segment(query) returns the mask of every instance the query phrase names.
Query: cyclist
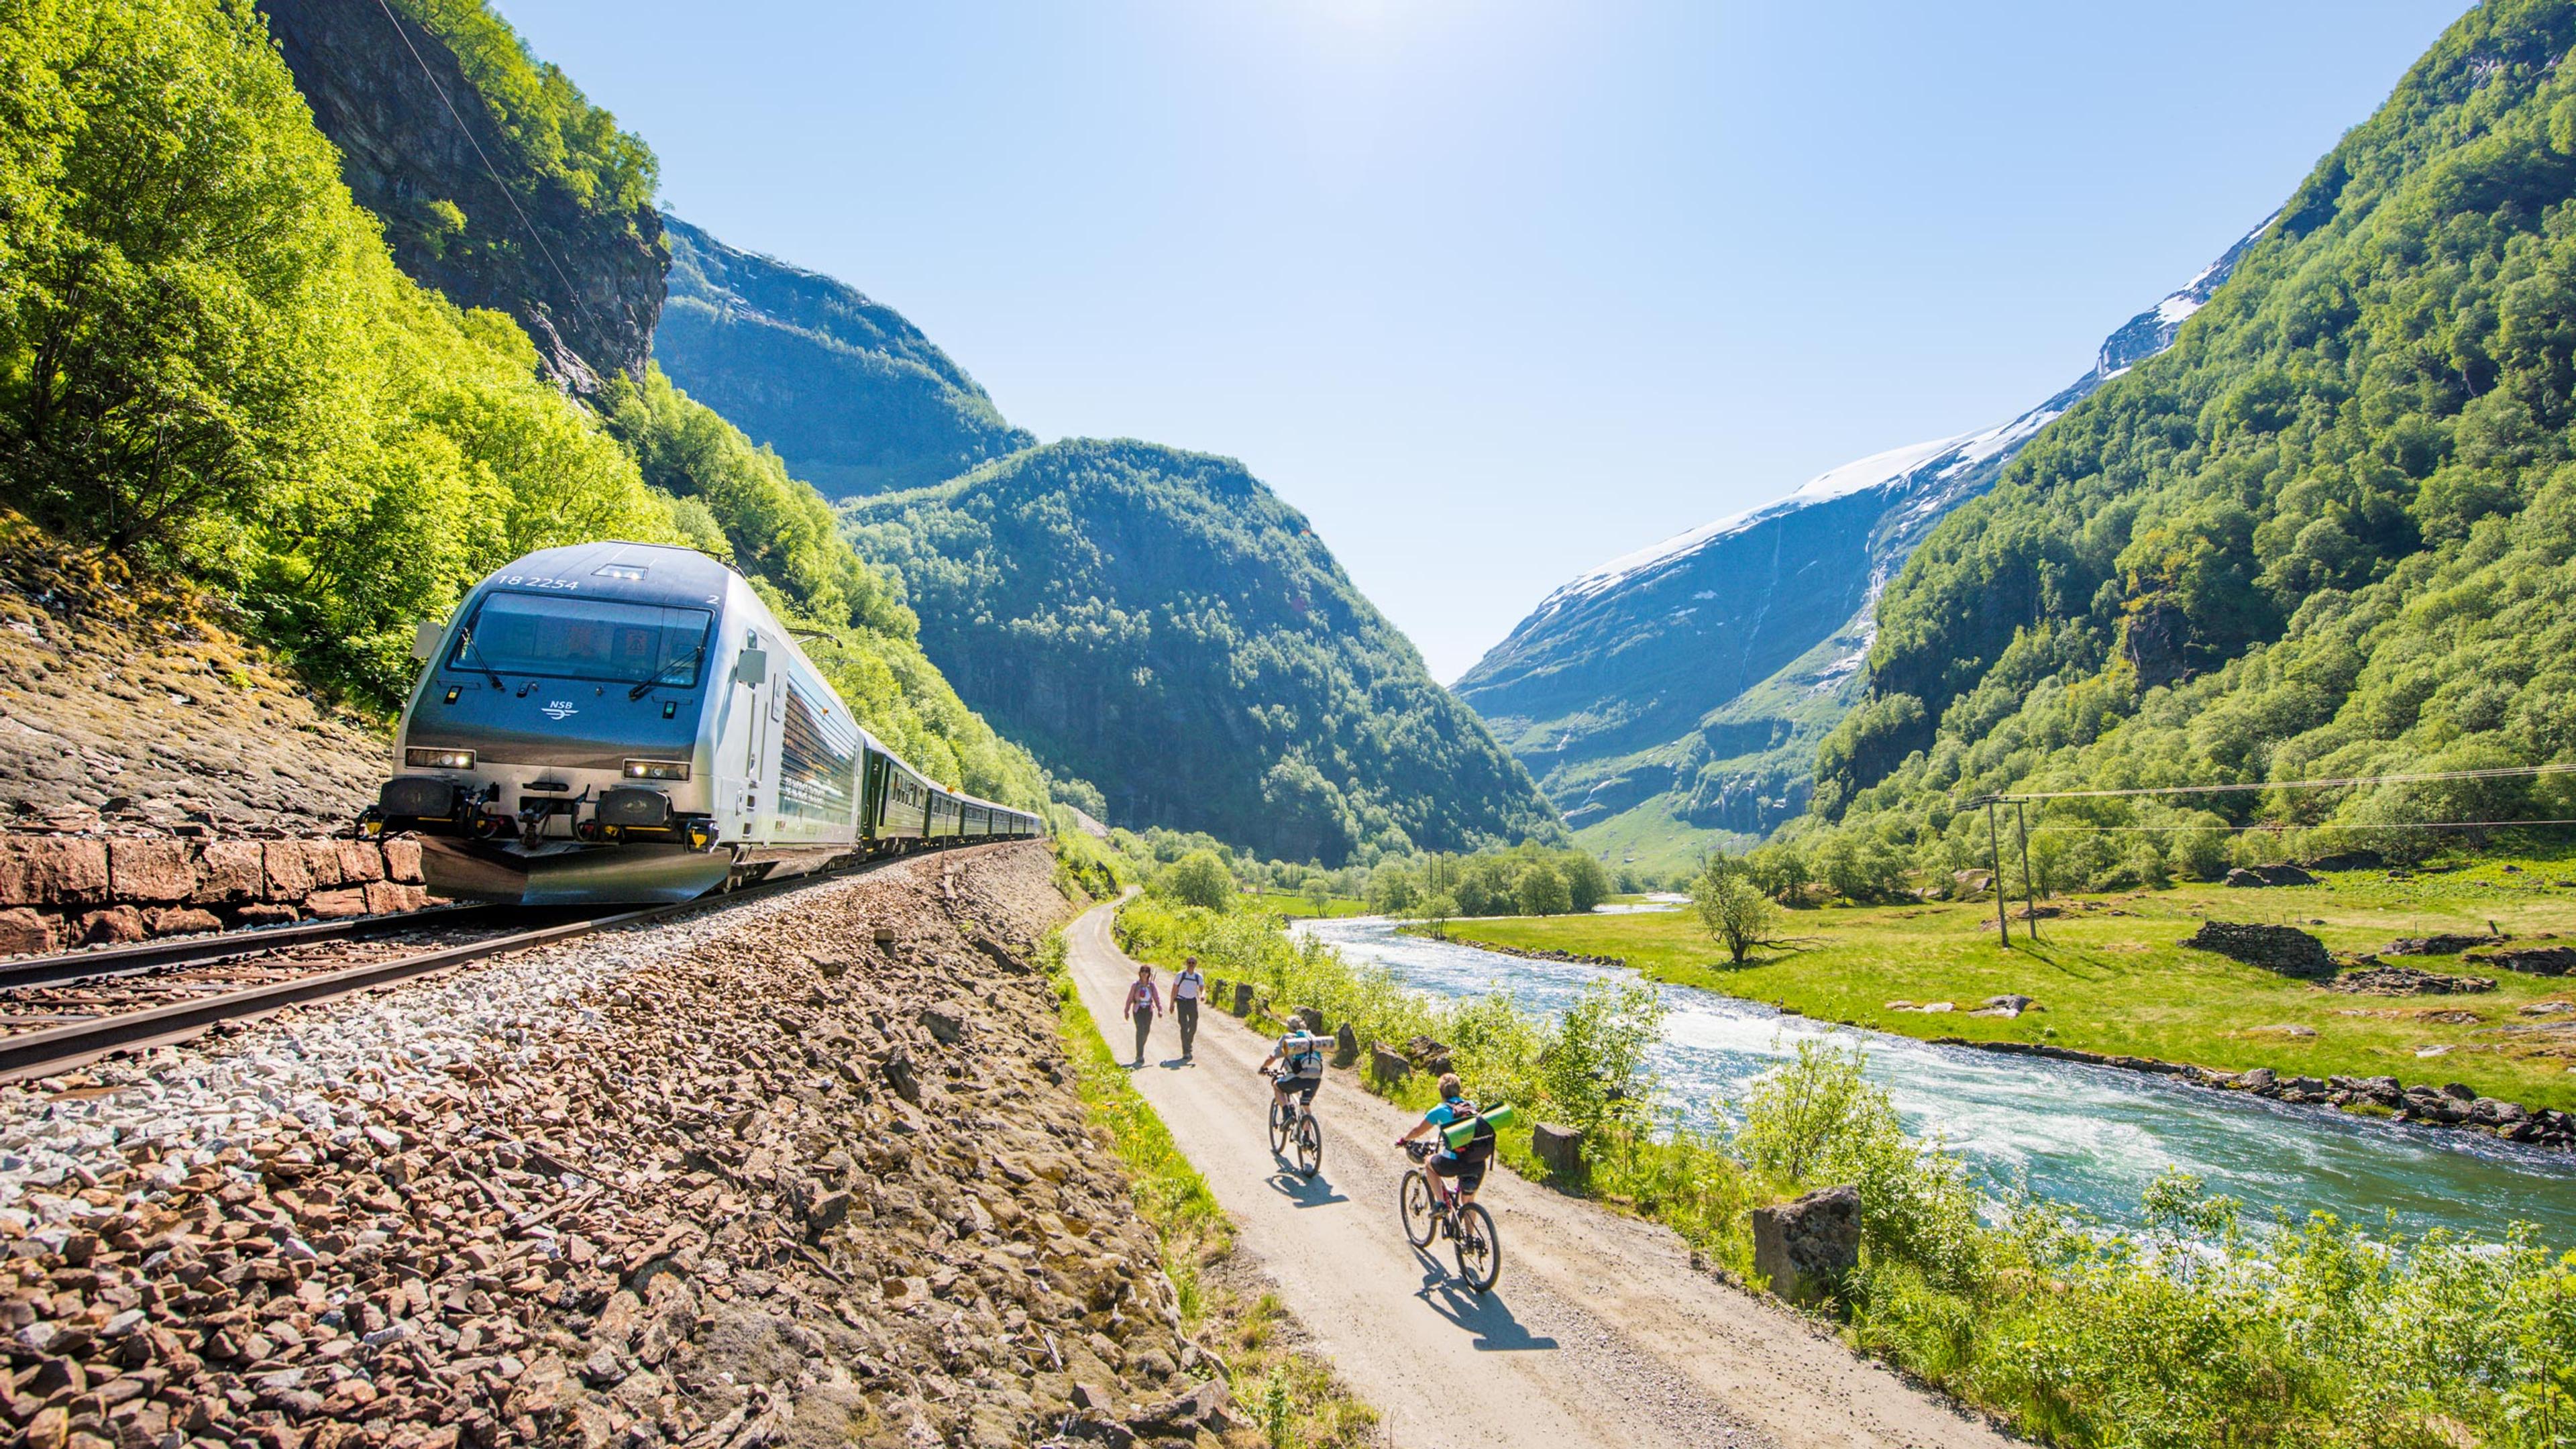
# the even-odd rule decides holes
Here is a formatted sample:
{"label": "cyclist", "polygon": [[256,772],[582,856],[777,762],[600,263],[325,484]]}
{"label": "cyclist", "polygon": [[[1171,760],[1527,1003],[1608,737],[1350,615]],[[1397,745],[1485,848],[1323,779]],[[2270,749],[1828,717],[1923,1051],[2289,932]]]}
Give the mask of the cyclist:
{"label": "cyclist", "polygon": [[1324,1038],[1308,1034],[1300,1026],[1282,1035],[1256,1071],[1265,1072],[1276,1063],[1281,1069],[1274,1085],[1274,1100],[1285,1108],[1294,1098],[1303,1110],[1311,1111],[1311,1104],[1324,1079]]}
{"label": "cyclist", "polygon": [[1476,1119],[1476,1133],[1463,1145],[1452,1150],[1442,1136],[1440,1150],[1427,1161],[1427,1168],[1434,1177],[1453,1181],[1455,1205],[1461,1208],[1473,1201],[1495,1149],[1495,1129],[1480,1116],[1478,1107],[1464,1096],[1462,1084],[1455,1073],[1444,1073],[1438,1083],[1442,1101],[1396,1143],[1400,1146],[1431,1132],[1440,1132],[1460,1121]]}

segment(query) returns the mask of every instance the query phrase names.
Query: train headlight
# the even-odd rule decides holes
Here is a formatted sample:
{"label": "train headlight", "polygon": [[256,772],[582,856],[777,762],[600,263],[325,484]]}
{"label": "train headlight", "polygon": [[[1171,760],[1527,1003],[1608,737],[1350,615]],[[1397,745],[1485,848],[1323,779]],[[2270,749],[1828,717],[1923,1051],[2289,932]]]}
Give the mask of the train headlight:
{"label": "train headlight", "polygon": [[477,757],[473,750],[421,748],[408,748],[405,752],[406,768],[450,770],[471,770]]}
{"label": "train headlight", "polygon": [[629,779],[668,781],[687,781],[691,774],[691,765],[687,762],[634,759],[624,761],[623,775]]}

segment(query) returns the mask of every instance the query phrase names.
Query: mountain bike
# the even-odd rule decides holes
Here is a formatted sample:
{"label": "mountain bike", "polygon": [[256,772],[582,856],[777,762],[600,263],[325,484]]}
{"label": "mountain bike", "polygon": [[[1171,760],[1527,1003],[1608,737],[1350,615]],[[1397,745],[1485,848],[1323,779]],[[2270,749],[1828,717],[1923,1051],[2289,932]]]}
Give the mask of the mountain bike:
{"label": "mountain bike", "polygon": [[1417,1249],[1425,1248],[1437,1235],[1450,1239],[1460,1281],[1479,1295],[1491,1289],[1500,1276],[1502,1257],[1498,1233],[1489,1211],[1480,1203],[1459,1204],[1453,1192],[1422,1165],[1438,1148],[1431,1142],[1410,1142],[1401,1144],[1416,1166],[1405,1173],[1399,1185],[1399,1212],[1408,1241]]}
{"label": "mountain bike", "polygon": [[[1274,1092],[1268,1115],[1269,1143],[1274,1156],[1285,1156],[1293,1144],[1295,1168],[1302,1176],[1311,1180],[1320,1170],[1323,1148],[1320,1127],[1311,1110],[1293,1099],[1282,1103]],[[1279,1073],[1263,1072],[1264,1076],[1275,1084],[1281,1079]]]}

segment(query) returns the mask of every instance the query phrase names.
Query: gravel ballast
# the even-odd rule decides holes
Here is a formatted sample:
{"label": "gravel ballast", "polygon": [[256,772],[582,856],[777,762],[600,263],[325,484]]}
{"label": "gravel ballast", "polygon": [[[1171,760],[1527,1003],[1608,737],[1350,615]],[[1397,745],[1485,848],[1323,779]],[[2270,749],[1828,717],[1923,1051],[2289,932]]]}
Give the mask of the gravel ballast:
{"label": "gravel ballast", "polygon": [[255,1024],[221,1039],[0,1092],[0,1326],[12,1367],[0,1408],[28,1445],[298,1445],[1013,1444],[1069,1433],[1099,1441],[1203,1442],[1228,1427],[1213,1364],[1180,1333],[1178,1309],[1120,1171],[1084,1124],[1033,942],[1063,912],[1044,845],[1025,843],[907,862],[804,892],[579,941]]}

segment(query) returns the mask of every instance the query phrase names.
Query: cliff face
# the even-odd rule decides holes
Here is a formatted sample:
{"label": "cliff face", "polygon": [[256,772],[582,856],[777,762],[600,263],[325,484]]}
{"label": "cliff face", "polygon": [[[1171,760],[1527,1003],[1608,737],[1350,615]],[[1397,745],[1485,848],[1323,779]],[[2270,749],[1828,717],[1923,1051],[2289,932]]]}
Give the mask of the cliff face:
{"label": "cliff face", "polygon": [[664,298],[666,255],[659,214],[648,204],[594,208],[554,177],[519,164],[454,48],[396,8],[390,13],[372,0],[260,0],[259,8],[320,128],[342,152],[344,177],[358,203],[381,218],[395,261],[406,273],[461,306],[497,309],[515,318],[536,343],[547,374],[575,394],[594,395],[612,373],[641,379]]}
{"label": "cliff face", "polygon": [[845,498],[935,484],[1034,443],[1034,437],[1008,424],[981,386],[904,317],[837,279],[734,248],[675,217],[663,218],[672,258],[669,301],[654,339],[655,355],[673,381],[769,447],[828,497]]}

